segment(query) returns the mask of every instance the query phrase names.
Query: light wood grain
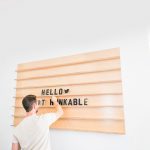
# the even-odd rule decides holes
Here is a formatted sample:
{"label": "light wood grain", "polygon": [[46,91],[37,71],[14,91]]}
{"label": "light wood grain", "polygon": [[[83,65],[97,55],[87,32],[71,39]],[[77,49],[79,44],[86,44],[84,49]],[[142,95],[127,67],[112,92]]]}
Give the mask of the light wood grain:
{"label": "light wood grain", "polygon": [[[98,132],[111,133],[124,134],[125,132],[124,121],[122,120],[109,120],[105,119],[99,120],[83,119],[60,119],[50,126],[50,128],[59,129],[70,130],[87,131],[93,131]],[[14,124],[15,126],[20,123],[20,121],[23,119],[21,118],[14,118]]]}
{"label": "light wood grain", "polygon": [[89,73],[100,72],[114,70],[120,70],[120,59],[111,59],[109,60],[97,61],[88,63],[74,64],[75,65],[60,66],[51,68],[39,69],[35,70],[23,71],[17,73],[17,78],[18,80],[25,79],[34,79],[38,78],[53,77],[64,76],[68,76],[82,74]]}
{"label": "light wood grain", "polygon": [[[92,131],[110,133],[125,134],[124,117],[123,105],[122,86],[121,72],[120,57],[120,48],[115,48],[107,50],[92,52],[57,58],[25,63],[19,64],[17,69],[16,90],[14,112],[14,126],[18,125],[22,120],[26,113],[22,106],[22,101],[23,97],[29,94],[33,94],[37,96],[37,100],[45,100],[44,106],[40,106],[38,114],[39,115],[50,112],[54,112],[56,111],[54,107],[50,105],[50,99],[52,95],[56,95],[58,99],[71,99],[75,98],[80,99],[81,103],[84,103],[85,98],[87,101],[87,105],[61,105],[64,111],[64,115],[50,127],[52,128],[70,130],[88,131]],[[42,91],[47,89],[52,90],[51,94],[45,95],[41,95]],[[60,94],[58,92],[60,88],[64,90],[69,89],[69,92]],[[54,91],[56,88],[56,94]]]}
{"label": "light wood grain", "polygon": [[44,68],[55,67],[69,65],[75,64],[86,63],[95,61],[111,59],[118,58],[120,58],[120,52],[119,48],[115,48],[107,50],[92,52],[80,54],[69,56],[62,57],[60,58],[56,58],[44,60],[32,62],[19,64],[18,67],[17,71],[19,72],[22,71],[36,70]]}
{"label": "light wood grain", "polygon": [[[64,114],[62,117],[63,118],[72,119],[70,118],[74,118],[89,119],[87,118],[96,119],[123,119],[124,115],[123,117],[123,108],[121,107],[107,107],[91,108],[87,108],[85,107],[84,109],[80,107],[81,108],[77,107],[79,108],[74,108],[68,107],[70,108],[63,108]],[[38,114],[39,115],[49,112],[54,112],[56,111],[55,108],[40,108]],[[13,115],[18,116],[25,116],[26,113],[24,109],[22,108],[16,108],[15,110],[15,114]]]}
{"label": "light wood grain", "polygon": [[51,127],[51,128],[60,129],[74,130],[91,131],[110,133],[114,133],[123,134],[125,133],[124,123],[123,121],[109,120],[92,120],[88,119],[90,120],[60,120],[54,123]]}
{"label": "light wood grain", "polygon": [[17,83],[17,88],[33,87],[40,86],[56,86],[73,85],[93,83],[108,82],[121,81],[121,76],[120,71],[111,71],[109,72],[94,73],[88,74],[83,74],[71,76],[55,77],[46,78],[42,78],[26,80],[19,80]]}

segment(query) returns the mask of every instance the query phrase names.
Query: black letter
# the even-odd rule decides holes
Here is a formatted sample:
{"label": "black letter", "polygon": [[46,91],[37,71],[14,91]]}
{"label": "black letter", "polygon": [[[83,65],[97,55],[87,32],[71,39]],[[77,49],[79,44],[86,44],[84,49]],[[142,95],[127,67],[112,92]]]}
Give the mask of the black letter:
{"label": "black letter", "polygon": [[41,94],[41,95],[45,95],[45,89],[42,89]]}

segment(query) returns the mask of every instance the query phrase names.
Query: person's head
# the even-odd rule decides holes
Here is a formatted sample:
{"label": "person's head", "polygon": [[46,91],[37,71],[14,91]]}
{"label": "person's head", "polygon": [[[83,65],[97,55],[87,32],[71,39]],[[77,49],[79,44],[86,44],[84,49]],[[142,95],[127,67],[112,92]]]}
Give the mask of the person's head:
{"label": "person's head", "polygon": [[28,95],[24,97],[22,101],[22,104],[23,106],[26,111],[27,112],[31,112],[32,110],[33,113],[37,113],[38,111],[38,107],[36,97],[35,95]]}

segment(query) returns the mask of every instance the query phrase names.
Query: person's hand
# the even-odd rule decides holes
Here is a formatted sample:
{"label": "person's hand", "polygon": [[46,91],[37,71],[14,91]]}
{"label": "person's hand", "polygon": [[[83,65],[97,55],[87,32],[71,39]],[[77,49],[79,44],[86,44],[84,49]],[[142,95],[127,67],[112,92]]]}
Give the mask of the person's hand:
{"label": "person's hand", "polygon": [[57,98],[54,96],[52,96],[52,100],[54,103],[57,102]]}

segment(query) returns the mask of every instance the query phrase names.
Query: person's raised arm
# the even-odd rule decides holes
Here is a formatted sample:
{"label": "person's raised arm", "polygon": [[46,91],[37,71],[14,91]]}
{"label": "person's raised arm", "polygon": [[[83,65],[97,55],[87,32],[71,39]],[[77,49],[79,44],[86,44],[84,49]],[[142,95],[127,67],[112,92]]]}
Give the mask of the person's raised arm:
{"label": "person's raised arm", "polygon": [[55,107],[57,111],[56,110],[56,115],[58,118],[62,116],[63,114],[64,113],[62,108],[57,101],[57,98],[54,96],[52,96],[52,100],[54,104],[54,108]]}
{"label": "person's raised arm", "polygon": [[54,108],[55,107],[57,111],[55,112],[50,112],[46,113],[43,115],[41,115],[42,123],[44,121],[46,125],[50,126],[48,125],[50,125],[60,118],[63,114],[63,110],[57,101],[57,98],[54,96],[52,96],[52,99],[51,99],[54,104]]}

